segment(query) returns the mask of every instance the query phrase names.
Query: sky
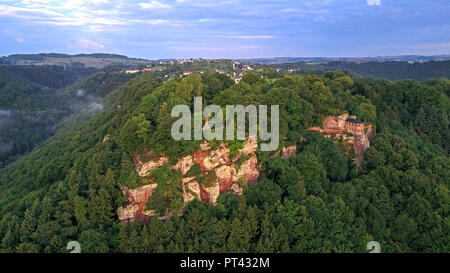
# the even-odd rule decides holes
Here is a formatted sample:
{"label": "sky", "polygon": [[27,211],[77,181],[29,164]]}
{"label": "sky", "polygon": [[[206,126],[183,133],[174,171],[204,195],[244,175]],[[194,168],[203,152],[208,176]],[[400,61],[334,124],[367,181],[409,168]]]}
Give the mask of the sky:
{"label": "sky", "polygon": [[279,0],[275,1],[237,0],[136,0],[132,1],[114,0],[57,0],[0,0],[0,54],[55,52],[72,54],[100,52],[123,54],[128,56],[152,59],[169,58],[228,58],[295,57],[356,57],[406,55],[410,54],[425,55],[450,54],[450,0]]}

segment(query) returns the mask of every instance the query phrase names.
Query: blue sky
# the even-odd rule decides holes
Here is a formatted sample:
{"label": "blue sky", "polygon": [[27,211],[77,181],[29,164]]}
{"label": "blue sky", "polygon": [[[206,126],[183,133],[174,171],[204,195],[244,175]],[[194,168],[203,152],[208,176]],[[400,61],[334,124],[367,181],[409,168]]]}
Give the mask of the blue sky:
{"label": "blue sky", "polygon": [[211,58],[238,58],[292,56],[302,57],[325,56],[349,57],[412,54],[429,55],[450,54],[450,0],[280,0],[276,1],[236,0],[143,0],[133,1],[111,0],[72,0],[64,1],[42,0],[0,0],[0,54],[53,52],[74,53],[110,52],[151,59],[196,57]]}

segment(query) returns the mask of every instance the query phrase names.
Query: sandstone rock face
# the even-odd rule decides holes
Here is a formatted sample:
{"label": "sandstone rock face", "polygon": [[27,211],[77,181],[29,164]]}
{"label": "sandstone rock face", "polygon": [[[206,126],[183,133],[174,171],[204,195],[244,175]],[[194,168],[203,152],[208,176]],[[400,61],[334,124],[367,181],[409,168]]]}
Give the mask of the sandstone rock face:
{"label": "sandstone rock face", "polygon": [[243,193],[243,189],[238,185],[237,184],[233,184],[231,188],[232,192],[233,192],[238,195],[241,195]]}
{"label": "sandstone rock face", "polygon": [[365,135],[370,142],[373,138],[375,134],[373,130],[373,128],[371,124],[367,124],[369,125],[366,125],[366,130]]}
{"label": "sandstone rock face", "polygon": [[355,161],[356,165],[360,166],[364,159],[364,155],[366,150],[370,147],[370,140],[373,136],[373,132],[371,127],[370,129],[365,132],[365,134],[359,136],[355,136],[353,143],[354,148],[355,152]]}
{"label": "sandstone rock face", "polygon": [[154,159],[144,162],[140,159],[140,157],[135,155],[134,158],[136,171],[140,177],[144,177],[148,175],[149,175],[152,170],[162,166],[163,165],[169,162],[169,158],[161,155],[157,157],[159,158]]}
{"label": "sandstone rock face", "polygon": [[222,147],[220,148],[215,150],[211,152],[211,160],[214,164],[215,167],[223,165],[230,164],[230,153],[229,149],[225,148],[226,147]]}
{"label": "sandstone rock face", "polygon": [[250,154],[255,154],[257,150],[258,146],[258,144],[257,140],[253,139],[248,139],[244,143],[243,147],[244,146],[239,152],[244,155],[246,156]]}
{"label": "sandstone rock face", "polygon": [[297,146],[295,145],[291,146],[285,147],[282,148],[282,157],[283,159],[287,159],[296,155],[297,150]]}
{"label": "sandstone rock face", "polygon": [[[232,160],[230,157],[230,151],[224,144],[214,150],[206,143],[202,143],[200,149],[191,155],[182,158],[171,168],[175,170],[179,170],[184,177],[179,181],[182,185],[183,195],[183,203],[186,204],[196,199],[215,205],[220,194],[229,190],[237,194],[242,194],[243,190],[239,184],[239,180],[245,179],[245,183],[257,183],[259,178],[258,161],[256,155],[258,144],[256,140],[246,140],[242,149],[238,151],[239,156]],[[149,198],[157,186],[157,184],[153,183],[133,189],[123,188],[122,191],[128,197],[129,205],[124,207],[120,207],[117,212],[121,221],[127,223],[136,219],[140,221],[144,221],[154,214],[154,211],[145,211],[145,206]],[[145,177],[149,175],[151,171],[169,162],[168,158],[164,156],[153,156],[148,160],[143,160],[140,156],[134,155],[135,166],[136,171],[140,177]],[[199,164],[203,177],[211,177],[210,181],[199,183],[196,177],[187,177],[185,176],[194,164]],[[240,158],[245,156],[246,160],[241,165],[238,171],[234,163]],[[293,152],[288,149],[285,153],[289,154]]]}
{"label": "sandstone rock face", "polygon": [[193,159],[194,163],[200,165],[202,171],[209,171],[213,170],[218,167],[226,164],[230,164],[230,162],[229,149],[228,149],[224,147],[220,147],[220,148],[213,150],[212,151],[207,149],[198,151],[193,153]]}
{"label": "sandstone rock face", "polygon": [[216,169],[216,174],[220,190],[220,192],[223,192],[230,188],[233,184],[233,169],[235,169],[231,166],[225,165]]}
{"label": "sandstone rock face", "polygon": [[219,184],[220,183],[216,182],[212,185],[208,187],[200,186],[201,199],[203,202],[207,202],[211,204],[215,205],[218,198],[220,194],[220,189]]}
{"label": "sandstone rock face", "polygon": [[150,210],[149,211],[145,210],[145,206],[149,198],[158,185],[154,183],[151,184],[145,185],[135,189],[129,189],[125,187],[122,188],[122,191],[128,198],[129,205],[125,207],[119,207],[117,211],[119,220],[124,223],[128,223],[137,219],[142,222],[146,220],[149,217],[154,215],[154,211]]}
{"label": "sandstone rock face", "polygon": [[130,222],[137,218],[139,210],[139,206],[137,205],[129,205],[125,207],[119,207],[117,211],[119,220],[122,222]]}
{"label": "sandstone rock face", "polygon": [[204,165],[205,160],[209,155],[209,150],[201,150],[193,153],[193,156],[194,164],[197,164],[201,166],[202,171],[206,171],[207,170],[207,166]]}
{"label": "sandstone rock face", "polygon": [[[256,156],[252,156],[256,153],[258,146],[257,141],[250,139],[245,142],[242,149],[238,151],[239,156],[238,156],[231,161],[229,149],[223,145],[218,148],[213,150],[207,145],[204,143],[199,151],[193,153],[193,158],[194,164],[199,164],[204,176],[205,175],[211,172],[215,172],[216,179],[215,183],[208,183],[208,185],[199,185],[200,189],[200,198],[203,202],[207,202],[215,205],[220,193],[230,190],[238,194],[242,194],[242,190],[238,184],[239,179],[244,178],[247,183],[257,183],[259,177],[258,162]],[[232,163],[236,161],[242,156],[248,156],[250,155],[251,157],[243,162],[238,172]],[[184,200],[191,200],[193,196],[188,195],[184,196]]]}
{"label": "sandstone rock face", "polygon": [[238,182],[240,178],[241,179],[244,178],[246,182],[246,183],[253,184],[258,183],[259,173],[257,164],[257,160],[256,156],[252,156],[251,158],[243,162],[236,175],[233,175],[233,182]]}
{"label": "sandstone rock face", "polygon": [[110,135],[108,134],[106,135],[105,135],[102,142],[104,143],[105,142],[110,140]]}
{"label": "sandstone rock face", "polygon": [[132,204],[137,204],[146,203],[149,196],[151,196],[152,193],[157,186],[156,182],[151,184],[148,184],[135,189],[129,189],[125,187],[122,188],[122,190],[128,197],[128,201]]}
{"label": "sandstone rock face", "polygon": [[195,177],[186,177],[188,178],[183,178],[182,182],[183,194],[183,198],[184,204],[188,203],[192,201],[197,198],[199,200],[201,200],[200,190],[200,186],[198,182],[196,180],[195,182]]}
{"label": "sandstone rock face", "polygon": [[194,164],[194,161],[193,156],[189,155],[180,159],[178,163],[174,166],[173,165],[173,169],[178,170],[183,174],[181,175],[185,175]]}

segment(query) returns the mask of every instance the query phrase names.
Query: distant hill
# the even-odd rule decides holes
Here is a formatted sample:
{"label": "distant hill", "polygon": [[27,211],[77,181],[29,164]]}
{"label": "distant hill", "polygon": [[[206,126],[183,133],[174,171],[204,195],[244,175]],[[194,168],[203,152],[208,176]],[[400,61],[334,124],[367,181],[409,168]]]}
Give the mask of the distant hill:
{"label": "distant hill", "polygon": [[147,64],[152,62],[144,59],[129,58],[123,55],[99,53],[89,54],[78,54],[74,55],[55,53],[41,53],[39,54],[15,54],[4,57],[0,57],[0,64],[32,65],[55,65],[75,67],[85,67],[102,68],[111,64],[121,64],[130,65]]}
{"label": "distant hill", "polygon": [[406,62],[418,62],[439,61],[443,61],[450,60],[450,55],[420,56],[422,55],[403,55],[399,56],[389,56],[367,57],[286,57],[264,58],[260,58],[238,59],[238,61],[256,63],[270,63],[274,64],[289,63],[302,62],[311,63],[324,62],[341,61],[358,62],[362,61],[371,62],[401,61]]}
{"label": "distant hill", "polygon": [[450,61],[431,61],[423,63],[413,63],[389,61],[390,62],[367,62],[363,63],[347,62],[331,62],[326,65],[327,67],[342,70],[349,70],[356,73],[361,76],[366,76],[378,78],[385,78],[392,81],[408,79],[413,79],[419,81],[424,81],[433,78],[450,78]]}
{"label": "distant hill", "polygon": [[434,78],[450,78],[450,61],[431,61],[420,63],[411,63],[400,61],[372,62],[368,61],[362,62],[340,61],[331,61],[333,62],[319,63],[308,63],[304,62],[277,64],[263,64],[263,66],[269,66],[278,69],[296,74],[309,74],[313,73],[319,75],[331,70],[341,70],[350,72],[365,77],[384,78],[392,81],[408,79],[413,79],[419,81],[423,81]]}
{"label": "distant hill", "polygon": [[22,79],[33,83],[39,85],[50,88],[62,88],[66,86],[74,83],[81,80],[94,73],[98,71],[96,68],[85,68],[81,67],[63,68],[60,66],[51,65],[45,66],[17,65],[0,65],[0,73],[6,73]]}

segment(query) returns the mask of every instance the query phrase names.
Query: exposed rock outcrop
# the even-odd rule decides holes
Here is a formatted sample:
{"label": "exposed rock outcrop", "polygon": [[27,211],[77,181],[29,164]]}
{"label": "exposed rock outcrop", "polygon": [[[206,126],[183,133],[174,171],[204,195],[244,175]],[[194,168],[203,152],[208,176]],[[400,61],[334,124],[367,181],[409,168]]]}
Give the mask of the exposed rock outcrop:
{"label": "exposed rock outcrop", "polygon": [[199,200],[201,200],[200,190],[200,186],[198,182],[196,180],[195,182],[195,177],[186,177],[188,178],[183,178],[182,183],[183,194],[184,200],[183,200],[185,204],[190,202],[197,198]]}
{"label": "exposed rock outcrop", "polygon": [[203,202],[207,202],[211,204],[215,205],[218,198],[220,194],[220,187],[218,182],[216,181],[211,185],[207,187],[200,185],[200,189],[201,199]]}
{"label": "exposed rock outcrop", "polygon": [[110,135],[108,134],[104,136],[102,143],[104,143],[110,140]]}
{"label": "exposed rock outcrop", "polygon": [[[200,192],[200,199],[205,202],[215,205],[220,193],[230,190],[237,194],[242,194],[242,190],[238,183],[240,179],[244,179],[246,183],[257,183],[259,177],[258,162],[255,155],[258,147],[256,140],[250,139],[244,143],[243,148],[238,151],[238,155],[231,161],[229,149],[223,145],[216,149],[212,149],[206,144],[202,145],[200,150],[193,153],[193,158],[194,164],[198,164],[202,171],[202,176],[207,176],[213,172],[215,173],[215,180],[211,183],[207,183],[207,185],[199,184]],[[238,171],[234,165],[234,163],[240,158],[246,158],[250,155],[250,158],[243,161]],[[187,158],[183,158],[176,166],[184,166]],[[184,200],[188,200],[192,198],[190,195],[184,196]]]}
{"label": "exposed rock outcrop", "polygon": [[186,156],[180,159],[178,163],[174,166],[171,168],[177,170],[179,169],[183,176],[184,175],[187,173],[194,164],[194,160],[192,155],[188,155],[190,156]]}
{"label": "exposed rock outcrop", "polygon": [[167,163],[169,162],[169,158],[165,156],[161,155],[154,155],[149,152],[146,154],[150,154],[150,160],[146,161],[142,159],[141,158],[140,156],[136,154],[133,156],[135,164],[135,169],[139,176],[142,177],[148,176],[152,170],[162,166]]}
{"label": "exposed rock outcrop", "polygon": [[[242,194],[243,190],[241,186],[242,182],[249,183],[257,183],[260,174],[256,153],[258,145],[256,140],[250,139],[245,142],[242,149],[238,150],[238,156],[232,159],[230,157],[230,150],[223,144],[217,148],[213,149],[208,143],[202,143],[199,150],[190,155],[181,158],[175,165],[170,167],[174,170],[179,170],[184,177],[179,181],[182,185],[183,195],[183,203],[186,204],[196,199],[215,205],[220,194],[226,191],[230,191],[236,194]],[[144,221],[155,214],[154,211],[145,211],[145,206],[154,190],[157,186],[154,182],[134,189],[123,188],[122,191],[128,197],[129,205],[118,209],[119,218],[123,223],[127,223],[136,219],[140,221]],[[169,162],[169,159],[163,155],[156,155],[146,151],[143,155],[134,154],[135,169],[140,177],[145,177],[149,175],[151,171]],[[200,165],[202,180],[197,181],[199,177],[188,175],[189,170],[196,164]],[[237,160],[242,160],[240,166],[237,166]]]}
{"label": "exposed rock outcrop", "polygon": [[233,184],[233,173],[234,169],[233,167],[228,165],[224,165],[216,169],[216,173],[218,184],[219,184],[220,192],[223,192],[229,189]]}
{"label": "exposed rock outcrop", "polygon": [[239,152],[242,156],[242,154],[246,156],[250,154],[255,154],[258,148],[258,143],[256,139],[252,138],[250,138],[244,143],[243,148],[239,150]]}
{"label": "exposed rock outcrop", "polygon": [[370,147],[370,142],[372,139],[374,135],[374,133],[372,129],[372,126],[368,126],[367,129],[364,134],[360,135],[356,135],[353,141],[353,144],[355,152],[356,157],[355,158],[355,163],[359,166],[361,165],[364,159],[364,155],[366,150]]}
{"label": "exposed rock outcrop", "polygon": [[256,156],[252,156],[247,160],[243,162],[237,173],[233,175],[233,182],[239,182],[240,179],[245,179],[245,182],[251,184],[255,184],[258,182],[259,174],[258,168],[257,164],[258,164]]}
{"label": "exposed rock outcrop", "polygon": [[282,148],[282,157],[283,159],[287,159],[296,155],[297,150],[297,146],[295,145],[291,146],[285,147]]}
{"label": "exposed rock outcrop", "polygon": [[156,213],[151,210],[144,210],[149,197],[157,187],[158,184],[152,183],[133,189],[129,189],[123,186],[122,191],[128,198],[129,205],[125,207],[119,207],[117,211],[119,220],[123,223],[127,223],[137,219],[142,222],[148,219],[148,217],[152,216]]}

